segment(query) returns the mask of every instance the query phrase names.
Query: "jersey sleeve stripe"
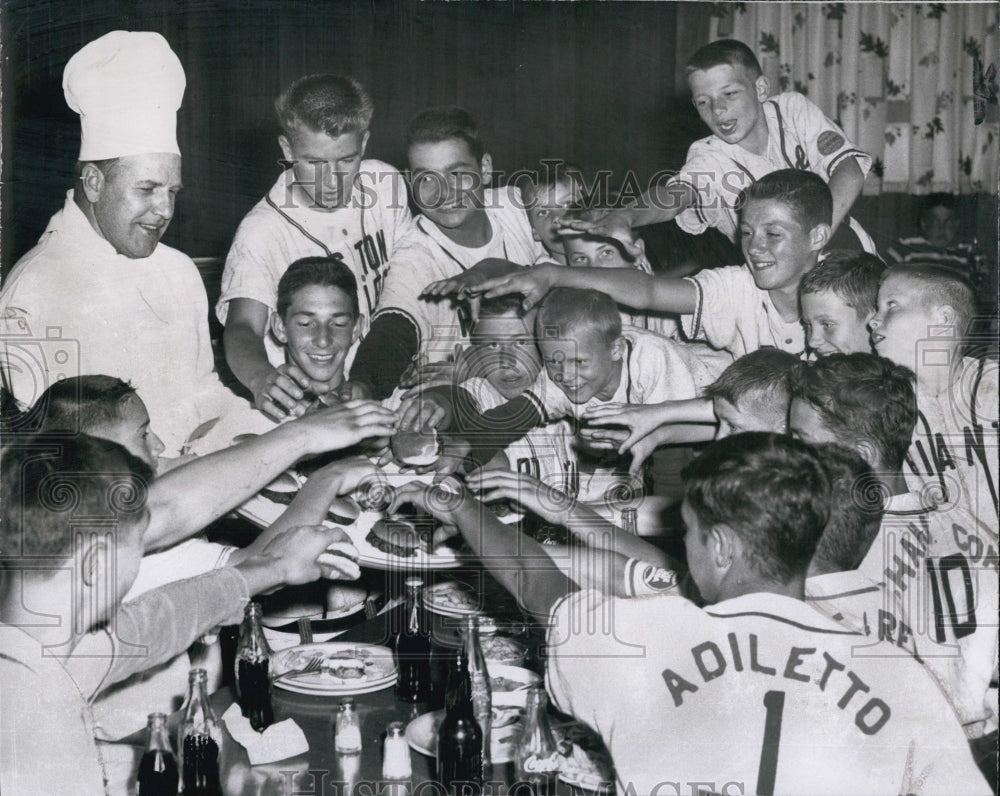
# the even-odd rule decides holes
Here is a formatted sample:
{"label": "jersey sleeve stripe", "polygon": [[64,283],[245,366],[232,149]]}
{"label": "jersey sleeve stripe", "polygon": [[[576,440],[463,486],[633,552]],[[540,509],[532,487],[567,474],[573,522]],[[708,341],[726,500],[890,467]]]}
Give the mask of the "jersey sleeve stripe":
{"label": "jersey sleeve stripe", "polygon": [[834,170],[845,158],[852,157],[859,157],[864,158],[869,156],[866,153],[859,149],[855,148],[851,148],[843,151],[836,156],[829,164],[827,168],[827,173],[828,177],[831,177]]}

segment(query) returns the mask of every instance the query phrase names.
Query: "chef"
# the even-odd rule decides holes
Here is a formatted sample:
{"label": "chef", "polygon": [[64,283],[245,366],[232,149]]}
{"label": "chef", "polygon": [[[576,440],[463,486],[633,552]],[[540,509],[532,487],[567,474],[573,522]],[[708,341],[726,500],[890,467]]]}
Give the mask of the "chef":
{"label": "chef", "polygon": [[199,442],[202,451],[227,444],[236,431],[262,431],[270,424],[222,385],[215,373],[207,322],[207,298],[198,270],[188,256],[159,242],[174,215],[177,196],[182,187],[181,158],[176,135],[176,116],[185,90],[185,74],[177,56],[159,33],[115,31],[91,42],[69,59],[62,83],[67,104],[81,117],[81,143],[76,180],[61,210],[52,217],[37,245],[17,263],[0,294],[0,362],[4,384],[22,408],[29,407],[48,385],[66,376],[105,374],[133,383],[170,455]]}

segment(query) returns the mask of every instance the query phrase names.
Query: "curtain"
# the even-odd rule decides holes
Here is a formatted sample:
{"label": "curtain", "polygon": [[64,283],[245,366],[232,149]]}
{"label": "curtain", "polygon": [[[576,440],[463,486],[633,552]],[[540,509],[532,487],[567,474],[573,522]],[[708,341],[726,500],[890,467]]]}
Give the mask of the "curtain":
{"label": "curtain", "polygon": [[934,191],[965,193],[997,191],[999,130],[996,71],[1000,46],[1000,7],[995,3],[748,3],[717,3],[710,38],[736,38],[753,47],[774,93],[793,90],[803,93],[843,127],[850,139],[874,158],[873,169],[865,184],[865,193],[900,192],[922,194]]}

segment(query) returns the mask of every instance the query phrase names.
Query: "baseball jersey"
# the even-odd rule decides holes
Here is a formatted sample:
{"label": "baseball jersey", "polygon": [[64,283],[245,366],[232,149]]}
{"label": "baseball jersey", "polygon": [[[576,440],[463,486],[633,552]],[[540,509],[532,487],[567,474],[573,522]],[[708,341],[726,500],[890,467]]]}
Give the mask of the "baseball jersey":
{"label": "baseball jersey", "polygon": [[854,648],[863,638],[826,618],[801,601],[771,593],[748,594],[701,609],[680,596],[668,595],[634,599],[609,598],[589,589],[569,595],[554,605],[548,638],[547,687],[557,707],[589,725],[600,734],[613,758],[620,792],[642,794],[699,792],[760,794],[985,794],[990,792],[972,757],[966,738],[943,696],[923,668],[909,656],[894,656],[887,644],[884,657],[856,658]]}
{"label": "baseball jersey", "polygon": [[573,403],[543,369],[533,387],[526,393],[536,404],[548,422],[570,417],[579,418],[587,408],[607,403],[642,404],[655,404],[670,400],[683,400],[697,396],[693,378],[684,356],[680,352],[680,344],[655,333],[633,327],[623,327],[626,350],[619,384],[612,398],[606,401],[594,397],[583,404]]}
{"label": "baseball jersey", "polygon": [[856,646],[855,657],[885,654],[882,641],[921,660],[948,699],[969,737],[976,738],[997,729],[996,689],[990,689],[997,672],[997,618],[1000,584],[997,574],[997,535],[960,507],[926,506],[919,494],[907,493],[890,499],[879,533],[857,570],[808,578],[806,586],[808,602],[828,617],[872,639]]}
{"label": "baseball jersey", "polygon": [[[575,494],[578,477],[575,452],[572,447],[572,433],[566,421],[556,421],[528,431],[525,436],[509,445],[505,451],[512,470],[532,476],[547,485],[564,492]],[[475,377],[462,382],[460,386],[472,396],[481,411],[492,409],[508,401],[486,379]]]}
{"label": "baseball jersey", "polygon": [[454,277],[486,258],[502,258],[521,265],[531,264],[545,249],[533,239],[531,226],[516,189],[512,187],[487,189],[484,198],[484,208],[492,230],[490,241],[482,247],[473,248],[461,246],[448,238],[434,223],[424,216],[417,216],[415,226],[393,253],[375,316],[391,313],[403,314],[417,329],[419,350],[427,354],[431,362],[443,360],[453,351],[456,343],[467,344],[471,319],[463,306],[449,298],[433,300],[421,298],[424,289],[433,282]]}
{"label": "baseball jersey", "polygon": [[[943,503],[960,505],[997,532],[998,524],[998,503],[997,482],[1000,465],[1000,438],[998,434],[998,363],[993,360],[964,357],[949,388],[937,396],[921,387],[919,373],[916,388],[918,416],[912,442],[905,460],[904,473],[909,487],[916,491],[923,490]],[[949,351],[934,351],[935,345],[932,339],[914,344],[927,346],[921,357],[921,374],[934,367],[951,367]]]}
{"label": "baseball jersey", "polygon": [[[404,179],[394,167],[377,160],[363,160],[352,191],[349,206],[330,212],[322,212],[302,205],[293,193],[294,175],[291,169],[284,171],[269,191],[242,220],[227,256],[216,313],[221,323],[226,324],[230,300],[243,298],[257,300],[273,312],[276,307],[278,282],[289,266],[300,258],[314,256],[330,256],[346,264],[357,279],[362,327],[365,331],[378,300],[389,262],[400,240],[413,225]],[[265,342],[270,362],[277,367],[285,362],[283,348],[265,334]]]}
{"label": "baseball jersey", "polygon": [[805,351],[804,331],[798,318],[792,321],[784,320],[774,305],[769,293],[757,287],[748,266],[740,265],[705,269],[686,279],[696,288],[696,306],[693,314],[681,316],[682,329],[690,340],[704,340],[715,348],[726,350],[737,358],[763,347],[774,347],[801,357]]}
{"label": "baseball jersey", "polygon": [[768,150],[766,156],[757,155],[712,135],[693,143],[689,149],[686,162],[671,182],[688,185],[698,197],[697,203],[683,210],[675,219],[680,227],[691,234],[699,234],[714,226],[734,242],[738,242],[736,205],[740,192],[765,175],[780,169],[791,168],[812,171],[828,182],[834,170],[847,158],[854,158],[865,175],[871,168],[873,159],[849,141],[841,128],[825,116],[817,106],[799,92],[785,92],[763,102],[763,110],[768,129]]}

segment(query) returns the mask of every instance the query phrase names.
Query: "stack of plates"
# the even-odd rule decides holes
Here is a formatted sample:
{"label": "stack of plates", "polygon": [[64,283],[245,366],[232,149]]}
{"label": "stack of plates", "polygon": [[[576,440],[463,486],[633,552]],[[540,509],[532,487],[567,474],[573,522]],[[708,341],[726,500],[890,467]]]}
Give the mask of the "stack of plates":
{"label": "stack of plates", "polygon": [[[397,677],[397,670],[392,650],[387,647],[347,642],[327,642],[294,646],[276,653],[272,661],[272,669],[276,676],[272,685],[286,690],[308,695],[345,696],[370,693],[388,688],[395,684]],[[303,667],[311,658],[318,656],[336,666],[337,659],[357,659],[365,663],[365,675],[360,678],[340,679],[333,675],[328,665],[315,672],[282,678],[282,673]]]}

